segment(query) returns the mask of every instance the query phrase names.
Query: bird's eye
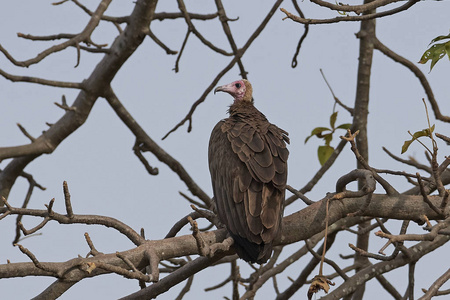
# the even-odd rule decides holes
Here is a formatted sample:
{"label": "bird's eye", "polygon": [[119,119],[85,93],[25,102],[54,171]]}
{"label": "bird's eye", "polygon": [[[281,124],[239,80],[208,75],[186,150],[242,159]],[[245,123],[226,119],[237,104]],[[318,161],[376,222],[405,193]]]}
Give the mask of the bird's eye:
{"label": "bird's eye", "polygon": [[241,86],[241,84],[240,83],[236,83],[235,86],[236,88],[240,88]]}

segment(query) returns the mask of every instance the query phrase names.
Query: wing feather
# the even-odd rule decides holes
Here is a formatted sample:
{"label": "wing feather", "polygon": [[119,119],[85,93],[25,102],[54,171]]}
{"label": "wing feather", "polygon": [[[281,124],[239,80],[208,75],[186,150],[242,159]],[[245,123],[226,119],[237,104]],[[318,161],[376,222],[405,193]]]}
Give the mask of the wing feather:
{"label": "wing feather", "polygon": [[264,142],[259,133],[255,132],[252,139],[251,140],[248,144],[248,145],[250,148],[252,150],[257,153],[263,151],[265,147]]}
{"label": "wing feather", "polygon": [[260,152],[254,152],[254,159],[261,167],[266,168],[270,167],[273,163],[273,155],[268,146],[266,144],[266,146],[262,148]]}
{"label": "wing feather", "polygon": [[248,210],[250,215],[256,217],[260,216],[262,208],[262,191],[255,191],[249,188],[248,193]]}

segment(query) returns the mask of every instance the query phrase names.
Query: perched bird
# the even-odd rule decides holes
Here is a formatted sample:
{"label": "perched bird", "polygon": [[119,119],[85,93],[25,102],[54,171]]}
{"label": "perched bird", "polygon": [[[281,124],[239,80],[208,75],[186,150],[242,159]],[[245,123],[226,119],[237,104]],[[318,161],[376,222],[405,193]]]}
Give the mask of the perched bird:
{"label": "perched bird", "polygon": [[217,123],[210,136],[208,157],[216,208],[221,223],[225,224],[230,234],[234,238],[236,251],[240,258],[252,263],[265,263],[270,257],[272,253],[272,243],[280,230],[284,207],[285,189],[287,177],[287,161],[289,153],[285,144],[290,142],[287,132],[270,123],[264,115],[253,105],[252,86],[248,80],[239,80],[229,84],[217,87],[214,92],[227,92],[235,99],[228,111],[229,117]]}

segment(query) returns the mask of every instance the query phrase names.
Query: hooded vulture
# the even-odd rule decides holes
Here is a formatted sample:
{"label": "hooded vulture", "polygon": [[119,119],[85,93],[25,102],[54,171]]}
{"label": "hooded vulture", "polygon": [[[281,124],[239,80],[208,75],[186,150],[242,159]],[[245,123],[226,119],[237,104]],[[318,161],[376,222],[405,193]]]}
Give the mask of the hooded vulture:
{"label": "hooded vulture", "polygon": [[283,213],[286,183],[287,179],[287,161],[289,153],[285,144],[290,142],[287,132],[270,123],[264,115],[253,105],[252,86],[248,80],[239,80],[229,84],[217,87],[213,93],[221,91],[229,94],[235,99],[228,111],[229,117],[218,122],[212,131],[209,143],[208,158],[216,209],[221,223],[226,225],[228,232],[234,240],[235,249],[240,258],[252,263],[256,262],[260,264],[267,262],[272,253],[272,243],[280,230]]}

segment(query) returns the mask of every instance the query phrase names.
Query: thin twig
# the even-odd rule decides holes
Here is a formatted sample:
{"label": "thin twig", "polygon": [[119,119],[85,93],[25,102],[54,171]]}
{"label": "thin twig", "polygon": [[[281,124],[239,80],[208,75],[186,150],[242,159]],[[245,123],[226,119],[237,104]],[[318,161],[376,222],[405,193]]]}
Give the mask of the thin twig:
{"label": "thin twig", "polygon": [[443,216],[443,211],[436,207],[429,199],[424,187],[421,177],[419,173],[416,173],[417,178],[420,189],[424,202],[427,203],[428,206],[439,215]]}
{"label": "thin twig", "polygon": [[[295,69],[298,64],[297,58],[302,44],[306,38],[309,31],[309,24],[304,24],[304,31],[297,45],[297,47],[291,63],[291,67]],[[298,13],[299,13],[300,17],[305,18],[305,17],[296,0],[292,0],[294,7]]]}
{"label": "thin twig", "polygon": [[88,233],[86,231],[85,235],[84,233],[85,239],[90,249],[90,251],[86,256],[86,258],[90,256],[88,255],[96,256],[104,253],[99,252],[95,247]]}
{"label": "thin twig", "polygon": [[303,201],[305,204],[310,205],[314,203],[316,203],[315,202],[306,197],[304,194],[299,191],[298,191],[294,188],[289,185],[286,185],[286,189],[288,190]]}
{"label": "thin twig", "polygon": [[347,106],[340,101],[336,96],[332,88],[328,82],[322,69],[320,69],[321,74],[331,93],[335,102],[339,104],[342,107],[349,112],[352,117],[354,114],[354,109]]}
{"label": "thin twig", "polygon": [[0,75],[9,80],[13,82],[26,82],[38,84],[48,86],[59,87],[64,88],[83,89],[83,83],[67,82],[53,80],[49,80],[36,77],[25,76],[15,75],[10,74],[0,69]]}
{"label": "thin twig", "polygon": [[148,36],[157,44],[163,49],[165,50],[168,55],[174,55],[178,53],[178,51],[171,50],[168,46],[165,45],[162,41],[158,39],[154,33],[153,33],[151,29],[149,29],[147,33]]}
{"label": "thin twig", "polygon": [[66,181],[64,181],[63,184],[63,190],[65,202],[66,209],[67,215],[69,218],[73,218],[73,211],[70,198],[71,197],[70,194],[68,187],[68,185]]}
{"label": "thin twig", "polygon": [[179,62],[183,53],[185,47],[187,43],[189,36],[191,32],[192,31],[188,29],[187,34],[186,32],[185,38],[182,44],[180,51],[179,50],[178,55],[175,63],[175,67],[172,69],[176,72],[174,73],[178,73],[179,69]]}

